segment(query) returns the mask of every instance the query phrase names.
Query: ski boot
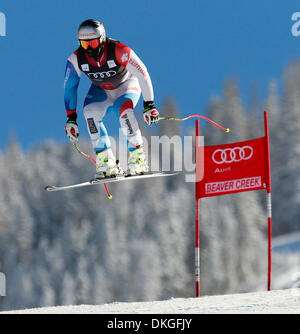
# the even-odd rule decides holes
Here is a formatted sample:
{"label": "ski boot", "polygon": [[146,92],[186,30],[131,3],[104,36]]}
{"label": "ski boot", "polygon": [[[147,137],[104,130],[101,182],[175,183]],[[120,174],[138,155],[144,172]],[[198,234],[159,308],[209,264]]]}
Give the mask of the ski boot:
{"label": "ski boot", "polygon": [[124,174],[123,170],[122,169],[119,165],[115,158],[113,153],[111,149],[110,148],[98,153],[97,152],[96,165],[96,173],[95,178],[101,178],[112,177],[123,176]]}
{"label": "ski boot", "polygon": [[146,160],[146,156],[142,146],[136,149],[136,150],[129,152],[128,165],[128,174],[130,175],[143,174],[149,172],[149,168],[148,164]]}

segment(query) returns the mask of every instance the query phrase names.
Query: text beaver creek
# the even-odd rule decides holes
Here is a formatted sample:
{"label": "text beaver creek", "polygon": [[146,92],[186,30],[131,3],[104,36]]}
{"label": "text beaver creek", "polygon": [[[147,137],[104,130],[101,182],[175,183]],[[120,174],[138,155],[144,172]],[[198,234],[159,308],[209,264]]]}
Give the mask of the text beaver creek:
{"label": "text beaver creek", "polygon": [[221,182],[207,183],[205,185],[205,190],[206,194],[213,193],[219,193],[229,191],[243,190],[248,189],[257,188],[261,186],[261,178],[262,177],[258,176],[257,177],[253,177],[234,180],[225,181]]}
{"label": "text beaver creek", "polygon": [[131,329],[137,332],[142,328],[161,329],[165,328],[170,329],[177,329],[182,331],[190,328],[191,323],[192,319],[176,319],[172,318],[168,319],[158,319],[154,318],[147,322],[132,320],[120,320],[116,318],[107,322],[107,329]]}

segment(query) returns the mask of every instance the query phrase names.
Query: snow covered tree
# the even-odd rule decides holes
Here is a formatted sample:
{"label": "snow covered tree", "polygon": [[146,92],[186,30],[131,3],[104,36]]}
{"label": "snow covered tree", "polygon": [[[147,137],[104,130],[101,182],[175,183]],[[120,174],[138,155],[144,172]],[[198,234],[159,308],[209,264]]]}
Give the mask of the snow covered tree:
{"label": "snow covered tree", "polygon": [[[272,123],[274,139],[272,143],[273,153],[275,156],[273,173],[274,177],[273,180],[274,216],[277,222],[274,228],[274,234],[287,233],[292,231],[299,230],[300,205],[300,180],[299,176],[300,162],[300,135],[300,62],[295,62],[288,67],[285,71],[285,88],[284,95],[280,104],[280,112],[274,107],[274,111],[277,115],[274,120],[275,124]],[[274,146],[276,144],[276,151]]]}

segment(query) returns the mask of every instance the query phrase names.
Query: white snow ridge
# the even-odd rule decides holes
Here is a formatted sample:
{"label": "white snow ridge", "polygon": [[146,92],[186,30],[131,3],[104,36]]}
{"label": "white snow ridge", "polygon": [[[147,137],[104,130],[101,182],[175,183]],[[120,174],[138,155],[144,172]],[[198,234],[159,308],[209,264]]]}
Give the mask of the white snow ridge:
{"label": "white snow ridge", "polygon": [[227,295],[211,296],[206,296],[198,298],[176,299],[171,299],[163,301],[120,303],[112,303],[100,305],[88,305],[68,306],[48,307],[2,312],[0,313],[29,314],[115,314],[116,316],[119,314],[296,314],[300,313],[300,289],[286,289],[284,290],[279,290],[249,293]]}

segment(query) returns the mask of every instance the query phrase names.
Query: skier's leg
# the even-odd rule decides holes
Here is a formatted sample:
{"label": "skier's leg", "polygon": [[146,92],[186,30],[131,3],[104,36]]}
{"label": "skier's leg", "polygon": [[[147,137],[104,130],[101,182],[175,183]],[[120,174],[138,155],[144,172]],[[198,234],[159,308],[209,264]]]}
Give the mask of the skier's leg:
{"label": "skier's leg", "polygon": [[142,135],[136,118],[134,112],[134,108],[138,101],[139,95],[130,93],[126,93],[121,96],[115,101],[114,106],[114,110],[115,114],[119,119],[122,131],[127,139],[127,146],[129,151],[133,151],[137,148],[143,145]]}
{"label": "skier's leg", "polygon": [[84,102],[84,108],[83,110],[87,125],[88,130],[93,148],[96,153],[102,151],[111,147],[111,145],[106,128],[102,120],[106,113],[106,112],[110,105],[110,101],[105,91],[102,89],[92,84],[87,95]]}
{"label": "skier's leg", "polygon": [[129,151],[128,168],[130,174],[133,174],[147,172],[149,169],[146,159],[145,153],[143,147],[143,141],[140,129],[136,118],[134,114],[134,109],[139,99],[140,95],[140,89],[138,85],[135,80],[130,80],[127,84],[134,92],[127,92],[118,97],[115,101],[113,107],[115,114],[119,118],[121,126],[123,132],[127,138],[127,146]]}
{"label": "skier's leg", "polygon": [[103,122],[103,118],[111,104],[111,102],[104,90],[93,85],[92,85],[88,93],[84,103],[84,117],[85,117],[92,144],[94,150],[97,155],[96,164],[96,177],[113,176],[122,173],[121,169],[117,166],[115,157],[111,149],[111,143],[105,126]]}

